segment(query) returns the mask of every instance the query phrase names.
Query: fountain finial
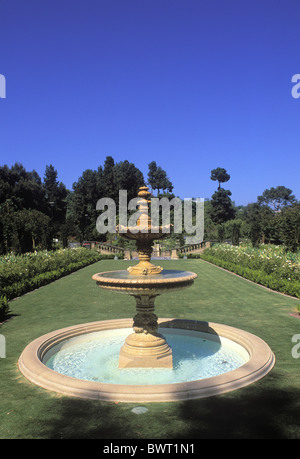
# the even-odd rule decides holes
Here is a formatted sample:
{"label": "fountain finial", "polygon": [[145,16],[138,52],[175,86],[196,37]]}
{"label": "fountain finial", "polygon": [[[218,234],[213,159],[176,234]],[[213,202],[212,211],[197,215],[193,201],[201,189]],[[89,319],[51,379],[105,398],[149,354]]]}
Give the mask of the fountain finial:
{"label": "fountain finial", "polygon": [[152,247],[153,241],[166,237],[170,230],[171,225],[155,227],[155,229],[152,225],[151,219],[149,215],[149,205],[151,202],[151,195],[147,186],[143,186],[139,188],[138,197],[138,205],[140,214],[136,226],[126,227],[119,225],[117,227],[117,232],[123,237],[127,239],[136,241],[139,260],[138,264],[127,269],[129,273],[136,276],[153,275],[159,274],[163,268],[155,265],[150,262],[151,256],[153,249]]}

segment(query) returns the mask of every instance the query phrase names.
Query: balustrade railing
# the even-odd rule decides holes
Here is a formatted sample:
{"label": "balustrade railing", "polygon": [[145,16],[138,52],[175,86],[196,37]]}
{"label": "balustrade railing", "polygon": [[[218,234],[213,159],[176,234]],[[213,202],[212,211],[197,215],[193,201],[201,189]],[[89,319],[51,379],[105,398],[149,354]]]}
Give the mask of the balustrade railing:
{"label": "balustrade railing", "polygon": [[[171,249],[166,249],[166,250],[155,247],[152,254],[153,257],[160,257],[169,258],[167,257],[175,258],[176,254],[186,254],[192,252],[197,252],[206,248],[210,247],[211,243],[210,241],[204,241],[198,244],[194,244],[184,245],[179,247],[175,247]],[[85,241],[83,245],[87,246],[90,248],[95,248],[103,253],[113,253],[111,254],[124,253],[125,258],[134,258],[136,255],[136,251],[122,247],[107,243],[103,243],[91,241]]]}

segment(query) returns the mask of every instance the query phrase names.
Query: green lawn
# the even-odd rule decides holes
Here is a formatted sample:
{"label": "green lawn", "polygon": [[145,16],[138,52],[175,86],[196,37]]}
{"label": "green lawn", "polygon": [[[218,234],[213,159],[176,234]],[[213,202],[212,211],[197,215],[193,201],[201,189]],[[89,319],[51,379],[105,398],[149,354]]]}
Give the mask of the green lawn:
{"label": "green lawn", "polygon": [[[131,262],[113,260],[99,262],[43,287],[16,300],[11,303],[12,318],[2,325],[0,332],[6,338],[6,358],[0,358],[1,377],[0,382],[0,438],[36,438],[157,439],[247,438],[300,438],[300,360],[292,357],[292,336],[300,333],[300,319],[290,316],[300,301],[267,290],[201,260],[160,261],[156,263],[168,269],[184,269],[197,272],[199,277],[191,288],[179,292],[163,295],[156,300],[156,312],[159,317],[170,317],[194,319],[221,323],[240,328],[255,334],[265,340],[276,355],[276,365],[266,377],[254,384],[236,391],[218,396],[186,402],[156,403],[143,404],[104,402],[71,398],[47,391],[28,382],[18,370],[17,361],[25,346],[34,339],[53,330],[81,323],[108,319],[133,317],[135,310],[135,302],[133,298],[99,289],[90,277],[96,272],[127,268]],[[145,414],[137,415],[131,412],[132,407],[146,405],[148,410]]]}

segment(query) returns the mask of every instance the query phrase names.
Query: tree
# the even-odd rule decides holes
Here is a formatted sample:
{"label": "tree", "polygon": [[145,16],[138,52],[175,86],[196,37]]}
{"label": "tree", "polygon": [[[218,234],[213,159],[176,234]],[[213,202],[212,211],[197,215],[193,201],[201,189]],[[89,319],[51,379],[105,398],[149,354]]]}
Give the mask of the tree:
{"label": "tree", "polygon": [[296,252],[300,247],[300,204],[290,207],[285,208],[280,216],[281,218],[281,233],[283,241],[289,251]]}
{"label": "tree", "polygon": [[236,246],[239,246],[240,230],[240,225],[238,223],[234,222],[232,228],[232,244]]}
{"label": "tree", "polygon": [[126,190],[128,201],[133,198],[137,197],[138,188],[144,185],[144,180],[142,172],[127,160],[116,163],[111,156],[107,156],[104,163],[104,167],[99,166],[97,170],[88,169],[84,171],[78,181],[73,184],[73,190],[67,198],[67,224],[64,228],[64,231],[71,227],[71,221],[76,229],[76,234],[79,240],[87,239],[92,240],[96,239],[99,240],[106,238],[97,231],[96,222],[100,212],[96,210],[96,205],[99,199],[104,198],[112,198],[118,206],[119,200],[119,190]]}
{"label": "tree", "polygon": [[35,170],[28,172],[21,163],[16,162],[10,169],[7,165],[0,167],[0,205],[8,199],[12,200],[17,209],[35,209],[43,212],[45,209],[45,199],[40,177]]}
{"label": "tree", "polygon": [[50,218],[45,215],[47,208],[44,189],[43,188],[41,179],[35,170],[28,172],[21,163],[16,163],[10,168],[6,165],[0,167],[0,212],[1,226],[0,231],[2,240],[0,249],[3,254],[10,250],[21,253],[31,250],[36,247],[48,248],[51,243],[50,231],[51,229],[51,223]]}
{"label": "tree", "polygon": [[104,163],[103,173],[102,178],[104,194],[105,197],[109,197],[115,200],[117,199],[117,193],[115,184],[114,171],[115,164],[114,160],[111,156],[107,156]]}
{"label": "tree", "polygon": [[218,189],[219,191],[221,187],[221,183],[227,182],[230,178],[230,176],[226,171],[226,169],[218,167],[218,168],[212,170],[211,173],[210,179],[214,181],[218,181]]}
{"label": "tree", "polygon": [[261,208],[258,203],[251,203],[253,204],[249,204],[245,210],[245,217],[247,222],[249,226],[249,236],[253,247],[258,247],[260,243],[262,238],[261,217]]}
{"label": "tree", "polygon": [[151,189],[151,194],[153,190],[156,189],[156,177],[157,165],[155,161],[152,161],[152,162],[148,164],[149,171],[148,172],[148,185],[149,185]]}
{"label": "tree", "polygon": [[57,192],[59,185],[59,183],[57,177],[57,169],[56,171],[51,163],[50,165],[46,165],[46,166],[43,185],[45,192],[48,196],[48,199],[53,200],[57,197]]}
{"label": "tree", "polygon": [[132,163],[127,160],[115,164],[113,173],[114,173],[115,186],[117,191],[122,190],[127,190],[127,195],[128,201],[136,197],[138,192],[139,188],[145,184],[143,175],[141,171]]}
{"label": "tree", "polygon": [[8,201],[0,206],[0,215],[1,221],[3,242],[2,249],[3,252],[12,251],[16,253],[22,253],[30,251],[38,247],[44,249],[49,249],[51,245],[52,237],[50,218],[43,213],[34,209],[28,209],[16,210],[12,202]]}
{"label": "tree", "polygon": [[224,243],[225,237],[225,230],[224,225],[220,224],[219,226],[218,224],[218,242],[222,243],[223,241]]}
{"label": "tree", "polygon": [[273,210],[277,212],[280,211],[283,207],[291,205],[296,203],[295,195],[292,195],[292,190],[283,186],[278,186],[275,188],[273,187],[264,191],[262,195],[257,198],[258,203],[262,205],[264,204],[268,206]]}
{"label": "tree", "polygon": [[159,190],[165,191],[165,190],[171,193],[173,189],[173,186],[167,175],[166,171],[165,171],[160,167],[158,167],[155,161],[150,162],[148,165],[149,170],[148,175],[148,184],[149,184],[151,188],[151,193],[153,190],[157,190],[159,195]]}
{"label": "tree", "polygon": [[52,222],[56,231],[59,232],[61,224],[65,221],[66,215],[66,198],[68,193],[66,188],[63,183],[58,181],[58,177],[57,170],[51,164],[46,166],[43,184],[44,191],[47,202],[46,214],[51,217]]}
{"label": "tree", "polygon": [[259,207],[259,212],[256,218],[260,219],[259,220],[262,232],[262,243],[269,242],[267,243],[273,242],[278,243],[280,238],[279,234],[278,221],[278,214],[273,212],[267,205],[263,205]]}
{"label": "tree", "polygon": [[257,221],[253,221],[250,226],[250,230],[249,234],[251,242],[253,247],[258,247],[260,243],[261,239],[261,227],[259,222]]}
{"label": "tree", "polygon": [[220,224],[224,223],[229,220],[233,219],[235,216],[235,210],[232,203],[231,198],[230,200],[231,192],[228,190],[224,190],[223,188],[219,188],[212,196],[210,215],[211,220],[216,224]]}
{"label": "tree", "polygon": [[28,238],[28,245],[29,251],[38,247],[42,249],[49,249],[51,246],[52,238],[52,234],[50,222],[50,217],[36,210],[31,210],[25,209],[18,212],[18,217],[21,222],[21,227],[23,226],[24,230],[22,232],[26,234]]}
{"label": "tree", "polygon": [[76,233],[76,226],[71,219],[66,218],[66,221],[61,225],[60,230],[60,237],[63,248],[67,248],[69,244],[69,238],[70,236],[74,236]]}
{"label": "tree", "polygon": [[96,229],[96,222],[97,216],[96,205],[97,201],[100,197],[98,192],[99,188],[98,172],[87,168],[77,182],[73,183],[73,191],[67,198],[68,207],[67,212],[67,219],[75,225],[77,238],[81,241],[85,239],[94,239],[96,235],[95,231]]}
{"label": "tree", "polygon": [[171,182],[167,176],[166,172],[159,167],[158,169],[159,179],[158,184],[159,186],[158,193],[160,188],[162,189],[163,193],[166,191],[170,193],[172,192],[173,188],[173,186]]}

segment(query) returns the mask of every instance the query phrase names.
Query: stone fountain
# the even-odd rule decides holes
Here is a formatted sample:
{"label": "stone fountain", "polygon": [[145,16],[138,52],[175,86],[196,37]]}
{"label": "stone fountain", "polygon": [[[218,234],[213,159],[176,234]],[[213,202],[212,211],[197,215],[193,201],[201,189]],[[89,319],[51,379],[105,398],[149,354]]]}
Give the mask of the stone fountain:
{"label": "stone fountain", "polygon": [[[29,343],[23,351],[18,361],[19,369],[29,381],[46,389],[70,396],[108,401],[138,402],[191,400],[231,391],[251,384],[265,376],[274,367],[275,357],[272,351],[264,341],[251,333],[222,324],[175,318],[156,318],[154,301],[158,295],[183,289],[192,285],[197,276],[194,272],[175,270],[166,270],[151,263],[152,243],[168,235],[168,228],[162,227],[153,228],[148,214],[150,193],[147,187],[141,187],[138,194],[140,215],[134,227],[118,227],[119,234],[128,239],[136,241],[139,257],[139,263],[125,270],[98,273],[92,277],[101,288],[133,296],[136,302],[136,314],[133,319],[119,319],[79,324],[50,332]],[[174,356],[165,336],[172,342]]]}
{"label": "stone fountain", "polygon": [[133,324],[133,333],[128,336],[120,351],[119,360],[119,368],[140,368],[144,367],[157,368],[172,368],[172,350],[163,335],[158,332],[158,316],[154,313],[155,307],[154,303],[157,296],[167,292],[183,289],[191,285],[197,277],[195,273],[187,271],[164,270],[160,267],[152,264],[151,259],[153,241],[167,237],[169,228],[161,226],[154,228],[151,223],[151,219],[149,215],[150,193],[148,187],[144,186],[140,188],[138,195],[139,199],[138,203],[140,216],[137,221],[137,225],[133,227],[118,226],[117,230],[121,236],[127,239],[136,241],[139,260],[138,264],[123,271],[114,271],[95,274],[93,278],[100,287],[116,292],[128,294],[134,297],[136,302],[136,313]]}

